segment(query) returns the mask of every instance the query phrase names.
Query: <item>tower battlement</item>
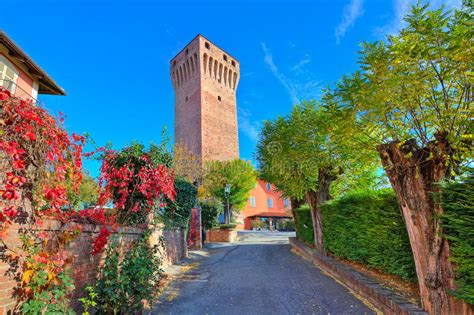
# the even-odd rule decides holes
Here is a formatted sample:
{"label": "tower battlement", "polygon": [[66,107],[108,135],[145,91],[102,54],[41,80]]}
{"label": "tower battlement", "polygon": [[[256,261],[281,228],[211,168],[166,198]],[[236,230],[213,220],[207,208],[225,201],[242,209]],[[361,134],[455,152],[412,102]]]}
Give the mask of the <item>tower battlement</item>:
{"label": "tower battlement", "polygon": [[174,131],[175,143],[183,143],[204,162],[212,160],[231,160],[239,157],[238,137],[236,103],[236,92],[240,76],[240,64],[235,58],[199,34],[170,61],[170,74],[175,94],[175,126]]}

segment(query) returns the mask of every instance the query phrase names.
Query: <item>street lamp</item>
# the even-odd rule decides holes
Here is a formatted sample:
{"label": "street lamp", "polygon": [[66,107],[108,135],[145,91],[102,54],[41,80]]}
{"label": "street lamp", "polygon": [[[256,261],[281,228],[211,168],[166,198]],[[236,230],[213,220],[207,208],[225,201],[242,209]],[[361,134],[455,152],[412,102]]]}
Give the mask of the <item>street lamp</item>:
{"label": "street lamp", "polygon": [[226,184],[224,188],[224,190],[226,201],[226,206],[224,216],[224,223],[229,225],[231,217],[230,211],[229,198],[230,194],[231,186],[230,184]]}

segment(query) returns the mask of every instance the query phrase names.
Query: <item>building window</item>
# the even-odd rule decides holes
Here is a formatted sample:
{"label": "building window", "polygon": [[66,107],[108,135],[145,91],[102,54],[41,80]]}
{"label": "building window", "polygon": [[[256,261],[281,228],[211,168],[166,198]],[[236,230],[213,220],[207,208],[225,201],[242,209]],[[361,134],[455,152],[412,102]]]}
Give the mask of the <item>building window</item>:
{"label": "building window", "polygon": [[284,207],[288,208],[290,203],[288,198],[285,198],[284,201]]}
{"label": "building window", "polygon": [[16,83],[18,76],[18,72],[13,65],[7,59],[0,55],[0,85],[11,92],[12,93],[16,92],[15,91]]}
{"label": "building window", "polygon": [[251,207],[256,207],[256,201],[254,196],[251,196],[250,199],[250,203]]}
{"label": "building window", "polygon": [[189,52],[187,48],[185,51],[186,56],[187,56]]}
{"label": "building window", "polygon": [[173,62],[173,66],[176,66],[177,61],[176,60]]}
{"label": "building window", "polygon": [[221,96],[218,96],[218,101],[221,101]]}
{"label": "building window", "polygon": [[207,41],[205,44],[205,48],[210,49],[210,45]]}
{"label": "building window", "polygon": [[232,66],[234,66],[235,68],[236,64],[234,60],[233,59],[231,62]]}
{"label": "building window", "polygon": [[186,96],[185,99],[186,103],[188,100],[188,96]]}
{"label": "building window", "polygon": [[227,57],[224,53],[223,58],[224,59],[222,60],[227,61]]}
{"label": "building window", "polygon": [[273,199],[272,198],[268,198],[267,200],[268,208],[273,208]]}
{"label": "building window", "polygon": [[271,184],[270,183],[266,183],[266,188],[269,192],[271,189]]}

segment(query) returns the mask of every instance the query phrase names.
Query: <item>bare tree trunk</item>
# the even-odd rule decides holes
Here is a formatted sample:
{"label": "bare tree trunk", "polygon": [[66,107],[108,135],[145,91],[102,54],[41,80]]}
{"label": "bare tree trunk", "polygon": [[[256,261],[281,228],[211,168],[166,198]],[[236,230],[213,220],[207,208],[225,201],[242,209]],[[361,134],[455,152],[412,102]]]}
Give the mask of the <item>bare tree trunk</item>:
{"label": "bare tree trunk", "polygon": [[329,190],[331,183],[338,177],[333,174],[332,170],[324,168],[325,169],[319,169],[318,180],[318,187],[316,191],[310,191],[306,193],[306,200],[310,208],[312,218],[314,235],[314,240],[316,249],[321,253],[325,252],[324,248],[323,231],[323,225],[320,206],[330,199],[330,195]]}
{"label": "bare tree trunk", "polygon": [[419,148],[415,141],[408,141],[402,145],[397,142],[381,145],[377,147],[384,168],[394,189],[404,217],[414,258],[422,303],[423,307],[431,314],[469,314],[467,305],[448,294],[448,290],[454,289],[454,278],[453,267],[449,261],[449,248],[448,243],[442,236],[442,230],[438,217],[444,213],[442,207],[433,201],[432,194],[440,191],[436,184],[447,176],[446,156],[450,153],[449,143],[445,136],[438,135],[437,140],[424,148]]}

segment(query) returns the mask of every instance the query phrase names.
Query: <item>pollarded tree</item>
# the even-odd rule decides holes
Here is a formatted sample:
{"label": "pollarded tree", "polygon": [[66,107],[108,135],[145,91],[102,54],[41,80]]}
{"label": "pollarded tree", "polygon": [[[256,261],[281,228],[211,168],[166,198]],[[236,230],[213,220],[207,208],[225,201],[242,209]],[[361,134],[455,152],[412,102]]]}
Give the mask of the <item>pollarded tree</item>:
{"label": "pollarded tree", "polygon": [[466,1],[462,10],[447,14],[443,9],[431,11],[425,6],[415,5],[405,20],[408,24],[398,35],[388,38],[386,43],[380,41],[373,44],[364,44],[360,54],[361,70],[353,75],[344,78],[334,91],[334,103],[354,111],[355,115],[365,127],[366,133],[374,138],[384,168],[395,191],[404,216],[414,256],[423,306],[432,314],[459,313],[458,303],[447,294],[453,287],[453,267],[449,261],[449,250],[447,241],[443,239],[439,217],[444,213],[442,207],[431,198],[440,189],[434,184],[446,178],[456,176],[463,164],[472,162],[472,113],[474,53],[472,49],[473,27],[473,6]]}
{"label": "pollarded tree", "polygon": [[[245,205],[250,195],[250,191],[255,187],[257,180],[257,174],[253,166],[247,161],[236,159],[237,160],[225,161],[217,161],[207,162],[205,174],[203,181],[203,186],[206,194],[219,199],[225,204],[226,200],[225,197],[224,188],[226,184],[231,184],[231,191],[229,197],[230,208],[234,211],[240,211]],[[226,216],[226,221],[228,221],[228,216]]]}
{"label": "pollarded tree", "polygon": [[[312,216],[315,244],[319,251],[324,252],[323,235],[323,229],[320,206],[330,198],[330,185],[344,171],[351,169],[359,172],[365,169],[365,166],[370,164],[370,154],[358,149],[359,137],[355,134],[353,139],[349,141],[338,135],[339,126],[332,122],[333,117],[348,114],[333,108],[328,110],[312,102],[305,102],[295,108],[287,117],[279,117],[272,121],[266,121],[262,129],[257,147],[257,157],[261,174],[264,179],[274,184],[285,196],[296,199],[305,198],[310,207]],[[350,114],[347,118],[351,118]]]}

